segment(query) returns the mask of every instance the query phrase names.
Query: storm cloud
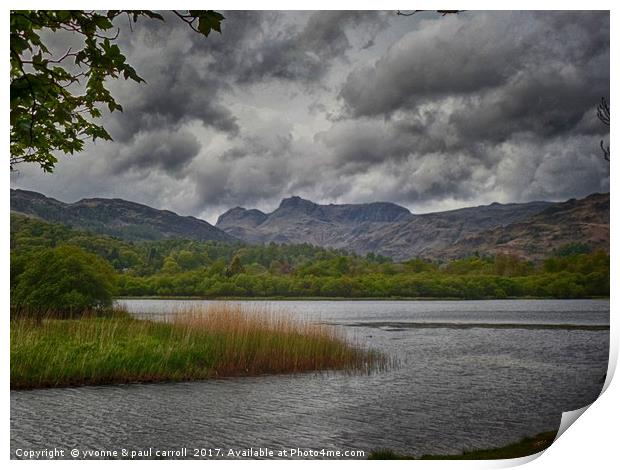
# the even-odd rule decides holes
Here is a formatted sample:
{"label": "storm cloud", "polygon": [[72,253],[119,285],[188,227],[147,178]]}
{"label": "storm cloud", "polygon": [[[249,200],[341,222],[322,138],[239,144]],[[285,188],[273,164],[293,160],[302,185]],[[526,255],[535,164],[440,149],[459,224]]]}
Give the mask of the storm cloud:
{"label": "storm cloud", "polygon": [[[468,12],[442,17],[431,12],[403,18],[392,12],[356,11],[286,12],[225,12],[222,33],[201,37],[168,12],[165,22],[139,21],[131,31],[123,21],[118,44],[147,84],[117,81],[111,83],[112,91],[125,112],[106,114],[103,122],[115,141],[89,144],[83,153],[67,158],[62,155],[55,174],[43,174],[36,167],[24,165],[12,174],[12,186],[41,192],[68,202],[92,196],[123,198],[213,220],[222,212],[234,205],[272,210],[284,196],[299,195],[322,203],[348,203],[390,200],[419,213],[487,203],[566,199],[609,190],[609,164],[600,156],[599,140],[608,138],[608,130],[596,119],[596,106],[602,96],[609,97],[609,12]],[[54,36],[54,43],[60,50],[76,38]]]}

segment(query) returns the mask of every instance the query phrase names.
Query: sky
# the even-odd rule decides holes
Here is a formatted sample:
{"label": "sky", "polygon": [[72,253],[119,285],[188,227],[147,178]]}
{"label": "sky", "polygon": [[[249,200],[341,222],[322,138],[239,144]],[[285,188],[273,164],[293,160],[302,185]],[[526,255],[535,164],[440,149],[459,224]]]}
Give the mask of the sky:
{"label": "sky", "polygon": [[[11,187],[33,190],[69,203],[88,197],[121,198],[215,222],[220,214],[235,206],[273,211],[283,198],[295,195],[321,203],[395,202],[418,214],[484,204],[548,200],[559,201],[609,190],[609,163],[604,160],[598,143],[609,135],[595,115],[601,97],[609,97],[609,13],[576,11],[498,12],[471,11],[443,17],[430,11],[404,18],[391,11],[321,11],[315,12],[226,11],[221,33],[205,38],[168,13],[165,22],[141,20],[130,29],[126,18],[118,18],[119,45],[146,85],[117,79],[108,86],[125,111],[105,114],[102,122],[114,140],[88,143],[82,153],[60,157],[54,174],[43,173],[36,165],[22,164],[11,175]],[[71,33],[46,35],[53,50],[64,51],[78,40]]]}

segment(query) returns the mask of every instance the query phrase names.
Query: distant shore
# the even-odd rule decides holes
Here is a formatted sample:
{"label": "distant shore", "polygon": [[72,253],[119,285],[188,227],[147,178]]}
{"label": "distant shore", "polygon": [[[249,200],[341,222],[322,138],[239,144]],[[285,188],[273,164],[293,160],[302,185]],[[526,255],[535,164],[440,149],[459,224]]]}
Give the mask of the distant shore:
{"label": "distant shore", "polygon": [[466,299],[458,297],[351,297],[302,297],[296,296],[287,297],[279,296],[255,297],[239,296],[217,297],[185,296],[171,296],[119,296],[115,298],[116,301],[123,300],[193,300],[216,301],[466,301],[509,300],[609,300],[609,297],[594,296],[590,297],[572,298],[538,297],[529,296],[525,297],[483,298]]}

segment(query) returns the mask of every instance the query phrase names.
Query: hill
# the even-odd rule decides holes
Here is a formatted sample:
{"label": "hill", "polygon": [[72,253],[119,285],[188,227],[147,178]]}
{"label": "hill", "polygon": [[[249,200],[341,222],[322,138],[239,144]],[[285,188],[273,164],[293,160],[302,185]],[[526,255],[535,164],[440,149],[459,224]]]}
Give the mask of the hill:
{"label": "hill", "polygon": [[50,222],[63,224],[81,229],[131,240],[155,240],[177,238],[206,241],[236,241],[235,237],[224,232],[205,221],[191,216],[182,216],[167,210],[160,210],[144,205],[120,199],[106,199],[102,198],[84,199],[74,203],[65,203],[36,192],[11,189],[11,211],[16,213]]}
{"label": "hill", "polygon": [[600,250],[609,252],[610,236],[610,207],[609,194],[594,194],[580,200],[572,199],[565,202],[551,205],[539,213],[524,220],[466,237],[442,252],[451,258],[461,254],[483,253],[490,255],[501,253],[513,254],[523,258],[543,259],[560,247],[570,245],[585,245],[591,250]]}

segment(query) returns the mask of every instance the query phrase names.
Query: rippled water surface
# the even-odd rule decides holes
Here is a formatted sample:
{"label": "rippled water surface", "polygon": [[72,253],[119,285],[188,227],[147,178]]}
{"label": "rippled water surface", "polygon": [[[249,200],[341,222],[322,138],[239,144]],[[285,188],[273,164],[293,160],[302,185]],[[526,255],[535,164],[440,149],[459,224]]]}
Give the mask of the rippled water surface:
{"label": "rippled water surface", "polygon": [[[57,447],[63,449],[147,449],[212,448],[243,450],[247,448],[361,450],[388,448],[408,454],[445,453],[504,445],[533,434],[558,428],[562,411],[580,408],[594,401],[599,394],[607,368],[609,337],[609,302],[605,300],[510,300],[502,301],[296,301],[266,302],[273,307],[305,318],[341,325],[349,335],[366,345],[383,350],[400,361],[400,367],[363,377],[334,373],[223,379],[189,383],[91,387],[11,392],[11,450]],[[163,314],[203,301],[123,300],[129,310],[146,318],[161,319]]]}

